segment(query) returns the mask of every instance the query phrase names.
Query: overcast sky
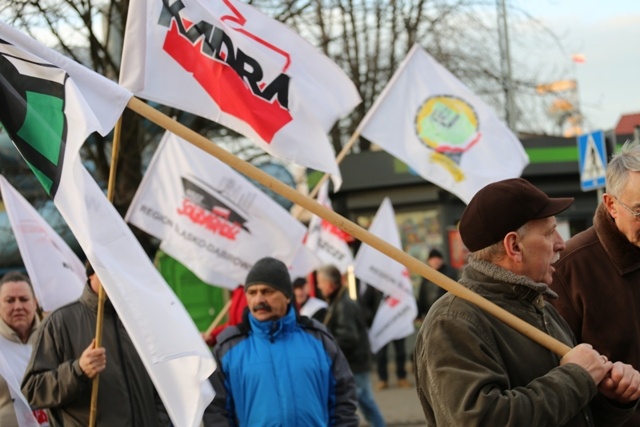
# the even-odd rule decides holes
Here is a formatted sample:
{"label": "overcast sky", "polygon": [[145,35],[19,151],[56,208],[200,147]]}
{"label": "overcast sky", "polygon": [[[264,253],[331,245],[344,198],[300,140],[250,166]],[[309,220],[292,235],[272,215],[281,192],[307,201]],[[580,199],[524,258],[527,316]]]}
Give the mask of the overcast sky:
{"label": "overcast sky", "polygon": [[[559,35],[565,50],[549,48],[534,54],[547,59],[552,63],[563,65],[567,70],[567,78],[577,78],[581,109],[586,118],[585,130],[610,129],[616,126],[620,115],[628,113],[640,113],[640,0],[509,0],[510,5],[524,9]],[[575,53],[585,54],[586,62],[573,65],[570,56]]]}

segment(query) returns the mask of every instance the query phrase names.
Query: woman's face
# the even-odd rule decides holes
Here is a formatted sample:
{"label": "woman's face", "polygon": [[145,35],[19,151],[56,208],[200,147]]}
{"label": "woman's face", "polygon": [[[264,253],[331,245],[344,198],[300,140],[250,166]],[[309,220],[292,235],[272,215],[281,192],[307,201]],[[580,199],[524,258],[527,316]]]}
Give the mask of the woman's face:
{"label": "woman's face", "polygon": [[24,341],[30,334],[36,312],[37,304],[31,288],[27,282],[23,281],[5,282],[0,288],[0,316],[4,322],[12,328],[19,336]]}

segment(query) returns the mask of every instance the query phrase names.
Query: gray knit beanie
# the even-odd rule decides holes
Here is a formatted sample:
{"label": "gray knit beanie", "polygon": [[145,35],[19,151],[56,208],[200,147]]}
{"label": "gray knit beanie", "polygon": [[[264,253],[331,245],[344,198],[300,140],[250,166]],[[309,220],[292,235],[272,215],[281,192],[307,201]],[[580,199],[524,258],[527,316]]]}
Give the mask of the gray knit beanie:
{"label": "gray knit beanie", "polygon": [[248,274],[245,281],[245,293],[251,285],[255,285],[262,284],[270,286],[282,292],[288,298],[292,298],[293,294],[293,290],[289,272],[285,264],[281,261],[271,257],[265,257],[256,262],[251,269]]}

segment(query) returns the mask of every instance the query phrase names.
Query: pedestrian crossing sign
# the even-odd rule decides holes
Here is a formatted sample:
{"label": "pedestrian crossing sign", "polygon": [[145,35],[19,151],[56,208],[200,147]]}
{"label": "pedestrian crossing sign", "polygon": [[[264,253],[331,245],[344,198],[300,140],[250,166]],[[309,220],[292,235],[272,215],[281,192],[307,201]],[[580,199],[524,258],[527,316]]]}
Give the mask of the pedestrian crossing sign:
{"label": "pedestrian crossing sign", "polygon": [[606,171],[606,154],[604,132],[600,130],[587,134],[579,135],[577,140],[579,155],[580,177],[581,187],[582,191],[590,191],[596,189],[605,187]]}

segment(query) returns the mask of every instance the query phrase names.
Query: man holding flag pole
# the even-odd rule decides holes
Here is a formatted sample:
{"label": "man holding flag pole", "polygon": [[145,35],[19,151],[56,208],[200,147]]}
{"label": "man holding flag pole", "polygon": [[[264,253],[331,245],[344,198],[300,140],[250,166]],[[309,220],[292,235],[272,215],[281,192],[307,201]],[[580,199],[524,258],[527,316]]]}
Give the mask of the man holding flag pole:
{"label": "man holding flag pole", "polygon": [[[440,298],[432,307],[418,334],[414,352],[416,385],[428,425],[555,426],[619,426],[634,413],[640,394],[640,373],[630,365],[612,361],[585,342],[576,346],[561,357],[525,338],[474,305],[450,293]],[[460,283],[567,344],[575,345],[575,338],[567,324],[545,298],[558,298],[551,288],[553,267],[565,245],[556,228],[555,215],[570,207],[574,198],[551,198],[524,179],[516,178],[488,184],[474,196],[462,215],[459,227],[462,240],[471,252],[468,266],[464,269]]]}

